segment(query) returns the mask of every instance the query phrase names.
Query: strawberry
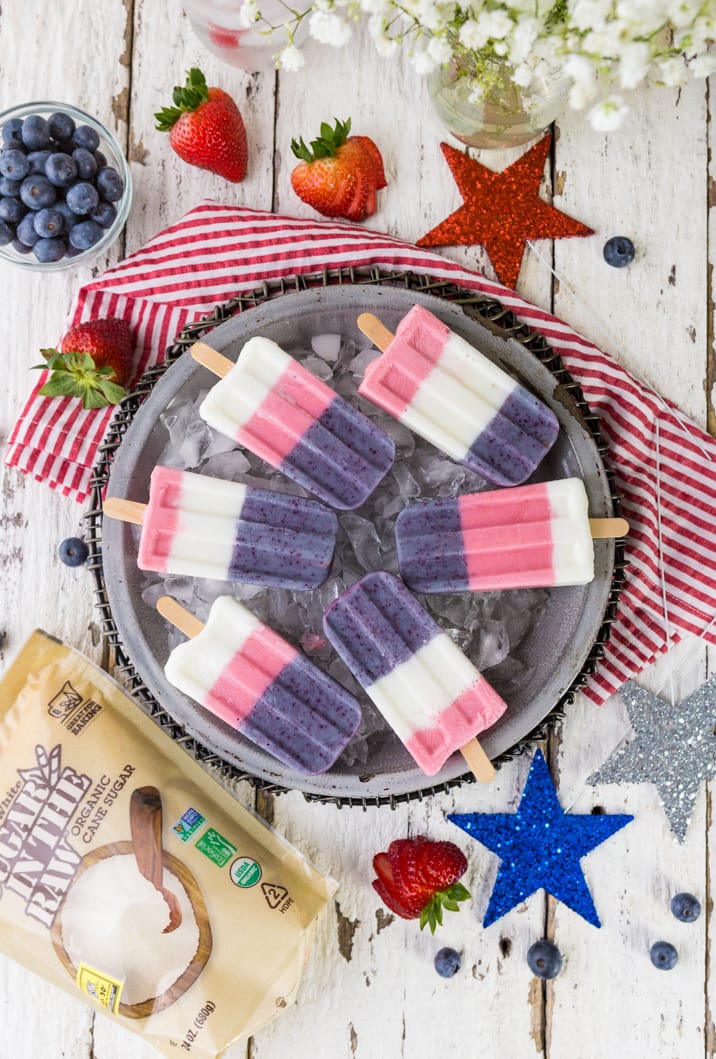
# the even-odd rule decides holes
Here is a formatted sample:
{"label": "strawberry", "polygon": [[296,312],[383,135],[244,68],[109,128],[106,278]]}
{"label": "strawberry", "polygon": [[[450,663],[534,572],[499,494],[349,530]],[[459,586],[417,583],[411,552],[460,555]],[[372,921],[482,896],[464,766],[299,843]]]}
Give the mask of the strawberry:
{"label": "strawberry", "polygon": [[372,885],[383,901],[393,912],[405,919],[420,918],[420,929],[429,924],[432,934],[443,919],[443,909],[458,911],[460,902],[470,897],[469,892],[458,880],[467,869],[467,860],[457,846],[448,841],[432,842],[423,835],[410,839],[397,840],[391,843],[387,852],[379,852],[373,859],[373,866],[377,876]]}
{"label": "strawberry", "polygon": [[327,123],[321,124],[319,137],[307,146],[303,139],[292,140],[291,147],[295,156],[301,160],[291,173],[291,184],[299,198],[325,216],[346,218],[353,221],[361,221],[375,213],[377,206],[377,191],[387,186],[380,151],[372,140],[363,136],[349,136],[351,121],[340,122],[337,118],[333,128]]}
{"label": "strawberry", "polygon": [[208,170],[232,182],[242,182],[247,172],[247,137],[242,117],[232,98],[220,88],[207,86],[203,73],[197,67],[188,71],[185,87],[175,86],[173,93],[174,107],[164,108],[155,114],[158,131],[170,131],[170,144],[177,155],[189,164]]}
{"label": "strawberry", "polygon": [[39,391],[42,396],[81,396],[84,409],[98,408],[117,403],[127,394],[124,385],[131,374],[133,353],[130,329],[124,320],[111,318],[91,321],[74,326],[63,337],[59,350],[52,348],[40,350],[46,362],[33,367],[51,372],[49,378]]}

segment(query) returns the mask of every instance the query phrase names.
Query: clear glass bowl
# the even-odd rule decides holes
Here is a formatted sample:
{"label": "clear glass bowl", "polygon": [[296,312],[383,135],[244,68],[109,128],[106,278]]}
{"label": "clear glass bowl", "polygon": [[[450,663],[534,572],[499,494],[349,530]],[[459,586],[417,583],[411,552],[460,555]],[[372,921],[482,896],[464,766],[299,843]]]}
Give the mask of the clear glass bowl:
{"label": "clear glass bowl", "polygon": [[71,116],[77,125],[87,125],[96,131],[100,140],[98,149],[106,156],[107,165],[115,168],[123,181],[124,189],[121,199],[114,203],[117,215],[114,221],[94,246],[71,257],[65,257],[56,262],[40,263],[32,253],[23,254],[14,249],[11,243],[0,247],[0,260],[9,262],[20,267],[37,271],[62,271],[89,263],[109,248],[118,237],[125,225],[130,209],[132,197],[131,175],[127,161],[115,137],[96,119],[75,107],[66,103],[41,101],[15,107],[0,113],[0,127],[13,118],[24,118],[36,114],[46,117],[56,112],[63,112]]}

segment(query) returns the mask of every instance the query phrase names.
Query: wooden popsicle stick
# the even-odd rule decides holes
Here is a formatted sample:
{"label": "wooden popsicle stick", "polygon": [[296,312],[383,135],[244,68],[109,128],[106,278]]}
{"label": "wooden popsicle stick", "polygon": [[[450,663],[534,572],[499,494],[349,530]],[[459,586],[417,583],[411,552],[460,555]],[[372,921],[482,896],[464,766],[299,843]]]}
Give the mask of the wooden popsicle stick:
{"label": "wooden popsicle stick", "polygon": [[142,525],[147,505],[142,503],[130,501],[119,497],[107,497],[103,502],[103,514],[116,519],[138,525]]}
{"label": "wooden popsicle stick", "polygon": [[598,539],[619,538],[627,535],[630,529],[629,524],[625,518],[618,517],[616,518],[590,518],[589,521],[590,532],[593,539]]}
{"label": "wooden popsicle stick", "polygon": [[388,345],[392,342],[394,335],[376,316],[370,313],[363,313],[358,316],[357,321],[358,327],[363,334],[372,341],[375,346],[383,352],[387,349]]}
{"label": "wooden popsicle stick", "polygon": [[168,596],[161,596],[156,603],[156,609],[164,618],[181,631],[190,639],[196,638],[204,627],[204,623],[172,597]]}
{"label": "wooden popsicle stick", "polygon": [[221,378],[227,375],[235,365],[231,360],[215,350],[205,343],[201,342],[197,342],[190,348],[190,352],[193,358],[199,363]]}
{"label": "wooden popsicle stick", "polygon": [[495,778],[495,770],[493,764],[476,737],[459,749],[474,776],[480,783],[489,783]]}

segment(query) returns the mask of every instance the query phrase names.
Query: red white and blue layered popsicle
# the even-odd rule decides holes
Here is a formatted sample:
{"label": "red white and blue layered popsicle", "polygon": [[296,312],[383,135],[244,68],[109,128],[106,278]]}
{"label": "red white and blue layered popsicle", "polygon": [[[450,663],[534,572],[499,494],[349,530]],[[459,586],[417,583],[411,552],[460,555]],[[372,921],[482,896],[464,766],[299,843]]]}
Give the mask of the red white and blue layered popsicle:
{"label": "red white and blue layered popsicle", "polygon": [[336,515],[318,501],[157,465],[151,475],[149,501],[142,513],[142,529],[137,562],[141,569],[164,573],[177,574],[304,590],[319,587],[327,577],[335,548],[338,524]]}
{"label": "red white and blue layered popsicle", "polygon": [[[338,509],[353,509],[363,504],[393,464],[395,451],[393,441],[361,413],[270,340],[257,336],[245,343],[237,361],[210,391],[200,407],[200,415],[211,426],[237,441],[321,499]],[[202,363],[212,367],[213,359],[204,357],[206,350],[216,358],[218,354],[202,343],[196,343],[191,354]]]}
{"label": "red white and blue layered popsicle", "polygon": [[360,724],[361,710],[355,698],[231,596],[223,596],[214,601],[205,626],[169,597],[160,598],[157,606],[161,613],[193,638],[173,649],[164,668],[168,681],[234,729],[297,772],[310,775],[329,770],[346,747]]}
{"label": "red white and blue layered popsicle", "polygon": [[428,775],[435,775],[455,751],[465,749],[478,733],[492,726],[506,710],[506,704],[449,637],[443,632],[399,579],[385,572],[370,573],[352,586],[330,605],[323,616],[326,635],[340,656],[402,741],[421,769]]}
{"label": "red white and blue layered popsicle", "polygon": [[[384,354],[368,366],[358,392],[450,456],[499,487],[519,485],[532,474],[560,433],[558,419],[547,406],[425,308],[416,304],[401,321],[393,338],[384,347]],[[363,330],[365,316],[357,321]]]}
{"label": "red white and blue layered popsicle", "polygon": [[573,478],[412,504],[403,509],[396,522],[396,541],[401,576],[413,591],[427,593],[490,590],[586,584],[594,579],[594,551],[586,491],[580,478]]}

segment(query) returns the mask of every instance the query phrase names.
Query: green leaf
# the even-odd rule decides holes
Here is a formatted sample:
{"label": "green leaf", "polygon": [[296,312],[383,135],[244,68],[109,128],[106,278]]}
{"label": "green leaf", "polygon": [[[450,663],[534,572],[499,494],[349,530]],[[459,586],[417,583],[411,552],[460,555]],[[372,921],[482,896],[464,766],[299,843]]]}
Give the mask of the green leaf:
{"label": "green leaf", "polygon": [[100,381],[99,387],[106,398],[108,404],[119,404],[127,394],[125,388],[115,383],[107,381]]}
{"label": "green leaf", "polygon": [[79,396],[81,391],[75,378],[66,373],[54,373],[38,392],[44,396]]}
{"label": "green leaf", "polygon": [[309,164],[320,159],[335,156],[338,150],[346,141],[351,125],[350,118],[343,122],[335,118],[333,128],[326,122],[320,123],[320,136],[311,141],[310,148],[306,147],[304,140],[292,140],[292,150],[295,155]]}
{"label": "green leaf", "polygon": [[160,131],[169,131],[176,123],[182,114],[194,111],[204,103],[208,101],[208,89],[205,78],[201,70],[197,68],[191,68],[187,74],[185,86],[174,86],[172,97],[175,106],[162,109],[154,114],[157,123],[156,128]]}
{"label": "green leaf", "polygon": [[86,391],[83,396],[83,408],[87,410],[105,407],[110,403],[100,390],[92,388]]}

